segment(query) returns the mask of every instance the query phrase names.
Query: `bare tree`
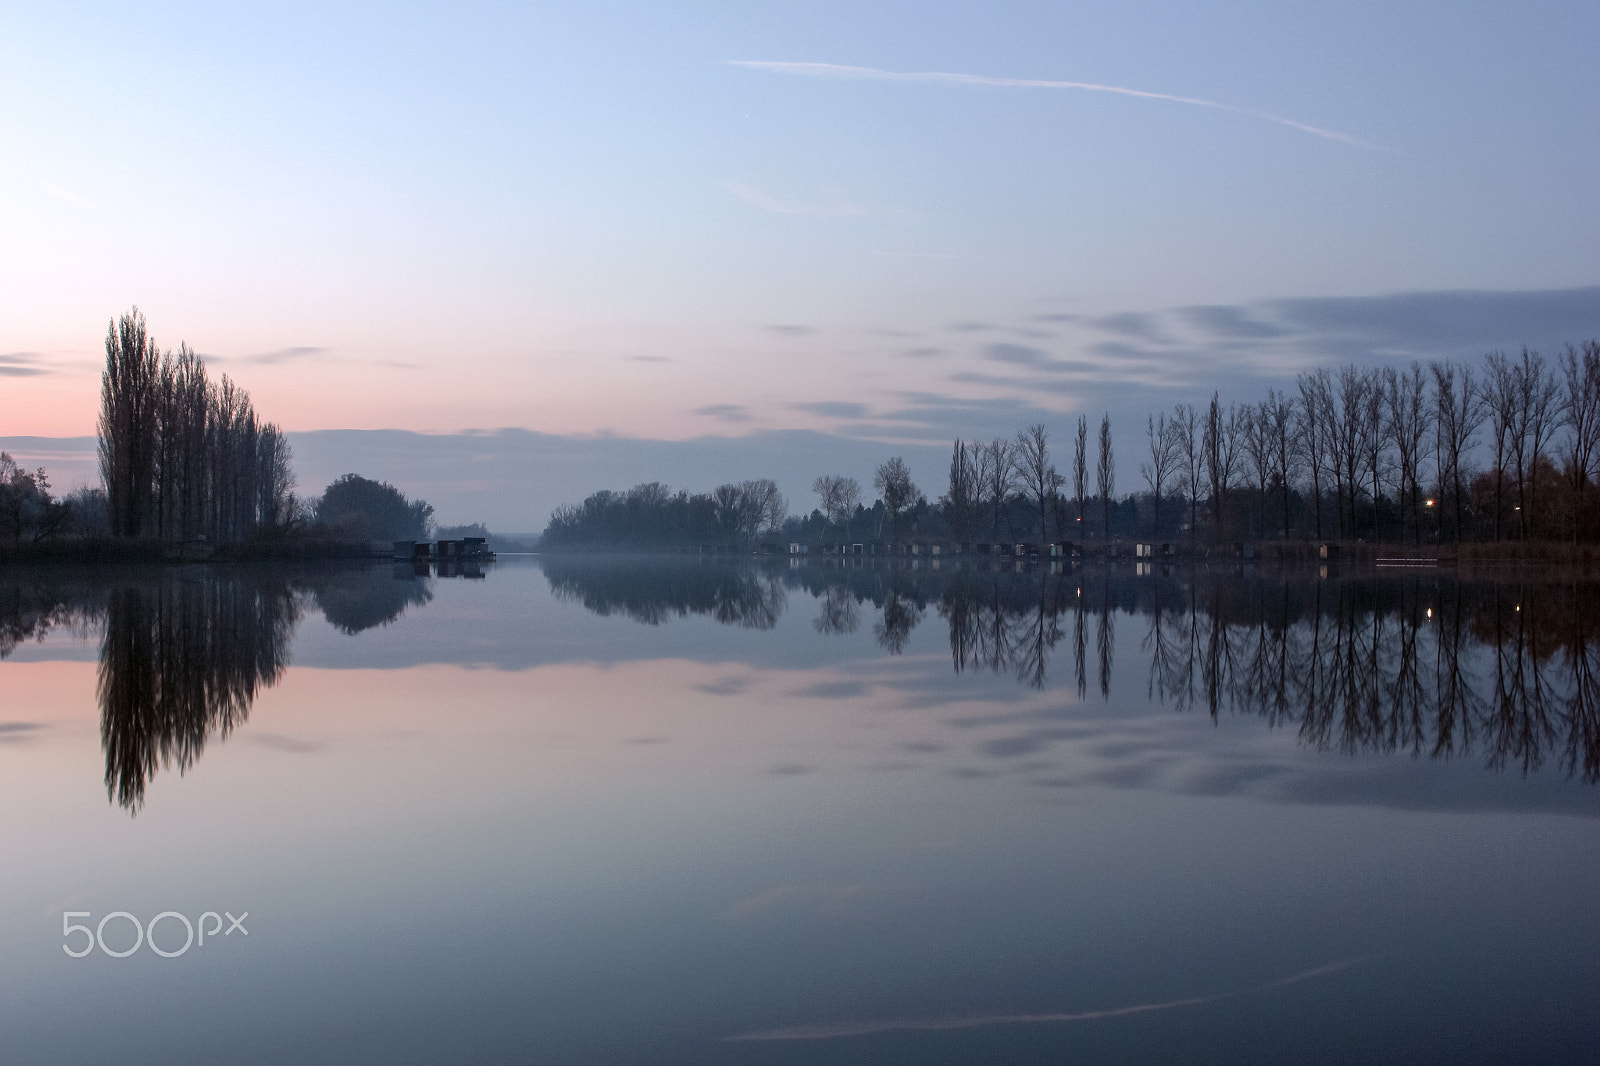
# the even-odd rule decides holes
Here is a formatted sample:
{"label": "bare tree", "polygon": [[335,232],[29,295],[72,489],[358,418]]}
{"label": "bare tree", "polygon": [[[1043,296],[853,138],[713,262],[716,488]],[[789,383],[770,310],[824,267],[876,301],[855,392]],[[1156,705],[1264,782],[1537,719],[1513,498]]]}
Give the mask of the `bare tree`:
{"label": "bare tree", "polygon": [[1002,438],[995,438],[984,450],[981,482],[983,495],[987,500],[992,514],[992,528],[996,536],[999,536],[1001,518],[1007,501],[1017,487],[1012,443]]}
{"label": "bare tree", "polygon": [[1369,487],[1374,510],[1373,519],[1373,538],[1379,538],[1380,499],[1384,498],[1382,487],[1383,478],[1389,471],[1385,417],[1384,393],[1381,370],[1374,369],[1362,372],[1365,380],[1360,437],[1360,448],[1364,481]]}
{"label": "bare tree", "polygon": [[1232,407],[1224,414],[1221,409],[1218,394],[1214,392],[1206,417],[1202,441],[1206,472],[1210,487],[1214,534],[1218,540],[1222,540],[1227,496],[1231,482],[1237,472],[1241,449],[1240,421],[1237,409]]}
{"label": "bare tree", "polygon": [[1242,441],[1242,450],[1246,464],[1255,484],[1256,494],[1251,518],[1250,535],[1255,537],[1260,518],[1259,510],[1265,501],[1273,470],[1270,430],[1265,405],[1254,405],[1246,403],[1238,409],[1238,424]]}
{"label": "bare tree", "polygon": [[959,544],[974,541],[981,510],[980,470],[984,448],[976,442],[964,443],[959,438],[954,441],[949,472],[949,490],[940,500],[939,507]]}
{"label": "bare tree", "polygon": [[1540,353],[1523,346],[1520,363],[1513,367],[1516,400],[1512,422],[1511,445],[1517,484],[1520,540],[1527,540],[1530,524],[1536,520],[1536,474],[1541,458],[1548,447],[1555,428],[1559,423],[1558,382],[1548,371]]}
{"label": "bare tree", "polygon": [[915,502],[918,491],[902,458],[896,456],[881,464],[875,473],[874,482],[889,516],[892,537],[898,535],[899,514]]}
{"label": "bare tree", "polygon": [[1459,544],[1461,537],[1465,483],[1463,464],[1474,443],[1476,434],[1484,418],[1484,408],[1479,399],[1477,384],[1471,369],[1463,366],[1458,379],[1454,365],[1443,362],[1432,362],[1431,367],[1434,380],[1434,412],[1440,472],[1440,491],[1451,493],[1455,541]]}
{"label": "bare tree", "polygon": [[1049,540],[1048,510],[1051,499],[1064,480],[1049,461],[1047,432],[1042,422],[1018,433],[1013,452],[1018,478],[1027,497],[1031,499],[1038,514],[1041,539]]}
{"label": "bare tree", "polygon": [[1171,425],[1177,448],[1178,468],[1190,505],[1189,537],[1194,538],[1198,529],[1198,500],[1201,487],[1201,476],[1204,454],[1196,438],[1198,419],[1195,408],[1189,404],[1176,404]]}
{"label": "bare tree", "polygon": [[109,326],[105,343],[107,361],[102,380],[102,401],[98,425],[100,466],[107,493],[112,532],[117,537],[137,537],[152,533],[153,499],[158,458],[159,395],[158,384],[160,364],[156,344],[148,335],[144,317],[136,307]]}
{"label": "bare tree", "polygon": [[1356,536],[1357,501],[1365,465],[1367,437],[1371,431],[1369,416],[1370,377],[1364,369],[1352,364],[1340,369],[1338,380],[1338,395],[1330,423],[1331,433],[1330,437],[1341,537]]}
{"label": "bare tree", "polygon": [[1289,525],[1289,503],[1290,483],[1298,466],[1296,450],[1294,446],[1294,404],[1288,395],[1269,390],[1268,397],[1261,409],[1261,415],[1267,436],[1273,477],[1281,492],[1282,504],[1282,536],[1287,538]]}
{"label": "bare tree", "polygon": [[824,516],[829,523],[842,528],[847,524],[861,498],[861,488],[855,478],[829,475],[816,478],[813,484],[813,490],[818,495]]}
{"label": "bare tree", "polygon": [[1426,400],[1426,382],[1420,363],[1413,361],[1408,371],[1401,372],[1389,367],[1383,370],[1384,397],[1388,434],[1398,459],[1398,491],[1401,523],[1400,540],[1404,541],[1406,514],[1411,514],[1414,541],[1420,543],[1419,501],[1421,467],[1426,458],[1426,448],[1433,422],[1433,412]]}
{"label": "bare tree", "polygon": [[1494,495],[1493,538],[1497,543],[1501,538],[1501,525],[1503,510],[1504,472],[1518,406],[1518,390],[1514,368],[1501,351],[1496,350],[1485,355],[1485,381],[1481,396],[1481,402],[1489,423],[1494,453]]}
{"label": "bare tree", "polygon": [[1111,535],[1110,522],[1110,513],[1114,488],[1114,465],[1109,414],[1105,413],[1099,429],[1096,481],[1097,492],[1101,499],[1102,521],[1102,537],[1109,540]]}
{"label": "bare tree", "polygon": [[1324,367],[1313,372],[1301,374],[1297,381],[1300,399],[1297,409],[1296,438],[1312,479],[1312,488],[1315,534],[1319,540],[1323,537],[1321,474],[1330,467],[1332,432],[1332,392],[1330,375]]}
{"label": "bare tree", "polygon": [[1561,359],[1563,383],[1562,411],[1569,435],[1563,463],[1572,498],[1572,521],[1574,544],[1578,542],[1581,525],[1582,502],[1600,456],[1600,342],[1592,340],[1583,343],[1581,352],[1568,343]]}
{"label": "bare tree", "polygon": [[1076,503],[1076,517],[1080,528],[1084,521],[1084,504],[1088,478],[1087,457],[1088,424],[1086,415],[1080,414],[1076,427],[1072,473],[1073,491]]}
{"label": "bare tree", "polygon": [[713,490],[712,496],[714,503],[718,530],[725,536],[735,537],[740,534],[746,520],[742,490],[738,484],[726,483]]}
{"label": "bare tree", "polygon": [[1160,538],[1160,509],[1164,488],[1169,478],[1174,474],[1179,458],[1179,446],[1176,423],[1169,423],[1163,413],[1158,419],[1147,419],[1148,444],[1150,461],[1141,465],[1141,474],[1151,490],[1153,499],[1152,516],[1152,536]]}
{"label": "bare tree", "polygon": [[772,479],[762,478],[742,482],[739,486],[741,497],[740,503],[741,531],[748,537],[754,538],[763,532],[780,529],[787,515],[787,501]]}

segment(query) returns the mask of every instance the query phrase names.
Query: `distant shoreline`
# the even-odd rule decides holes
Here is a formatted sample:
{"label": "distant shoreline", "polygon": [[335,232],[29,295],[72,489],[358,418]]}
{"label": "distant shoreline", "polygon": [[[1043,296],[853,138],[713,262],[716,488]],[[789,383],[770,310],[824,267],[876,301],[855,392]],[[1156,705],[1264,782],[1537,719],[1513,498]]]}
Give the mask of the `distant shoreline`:
{"label": "distant shoreline", "polygon": [[212,545],[201,543],[175,543],[146,540],[130,541],[97,538],[88,540],[46,542],[0,547],[0,565],[79,565],[144,563],[149,564],[228,563],[379,560],[391,558],[390,552],[376,552],[367,544],[321,541]]}

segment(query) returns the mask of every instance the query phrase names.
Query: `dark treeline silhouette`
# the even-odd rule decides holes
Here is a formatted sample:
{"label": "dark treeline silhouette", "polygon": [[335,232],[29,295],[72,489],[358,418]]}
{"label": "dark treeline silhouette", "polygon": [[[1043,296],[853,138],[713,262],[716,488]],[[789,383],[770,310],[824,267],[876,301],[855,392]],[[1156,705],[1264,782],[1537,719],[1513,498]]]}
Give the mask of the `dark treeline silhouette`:
{"label": "dark treeline silhouette", "polygon": [[0,451],[0,543],[39,542],[52,538],[68,528],[73,511],[68,503],[51,496],[49,477],[43,467],[30,471],[21,468],[8,453]]}
{"label": "dark treeline silhouette", "polygon": [[775,536],[787,513],[787,503],[772,479],[757,479],[721,485],[711,493],[675,492],[660,482],[645,483],[621,493],[605,490],[592,494],[580,504],[560,506],[553,514],[541,538],[541,547],[547,550],[595,549],[608,550],[715,545],[748,545],[763,535]]}
{"label": "dark treeline silhouette", "polygon": [[186,344],[163,354],[149,335],[142,315],[135,309],[111,324],[106,340],[106,362],[98,427],[100,462],[111,536],[126,538],[234,543],[264,532],[283,531],[294,517],[293,478],[287,441],[275,425],[258,420],[247,394],[224,375],[218,383],[209,380],[203,362]]}
{"label": "dark treeline silhouette", "polygon": [[953,442],[946,492],[930,505],[897,456],[879,465],[872,483],[879,496],[869,505],[856,478],[828,474],[812,483],[820,505],[809,514],[784,520],[782,511],[747,507],[741,495],[754,482],[693,496],[652,482],[624,492],[601,492],[553,514],[543,542],[547,548],[649,548],[717,544],[749,547],[761,534],[812,545],[917,540],[950,544],[1141,539],[1181,541],[1193,547],[1273,538],[1420,543],[1518,540],[1600,541],[1600,341],[1566,347],[1553,364],[1526,347],[1516,358],[1492,351],[1477,364],[1435,361],[1425,366],[1320,368],[1300,374],[1292,391],[1271,390],[1260,402],[1188,404],[1148,417],[1139,468],[1144,490],[1117,496],[1111,415],[1078,418],[1062,474],[1045,424],[1032,425],[1010,438]]}
{"label": "dark treeline silhouette", "polygon": [[411,500],[391,484],[350,473],[340,477],[330,484],[315,505],[315,518],[318,524],[336,536],[353,541],[409,540],[420,541],[429,539],[433,530],[433,507],[421,499]]}
{"label": "dark treeline silhouette", "polygon": [[989,444],[955,442],[947,493],[938,507],[956,542],[1011,536],[1070,539],[1183,537],[1198,544],[1274,538],[1357,539],[1411,542],[1567,539],[1574,543],[1600,541],[1600,341],[1567,346],[1553,365],[1527,347],[1516,357],[1492,351],[1477,365],[1444,361],[1398,367],[1318,369],[1300,374],[1293,392],[1270,391],[1261,402],[1223,405],[1216,393],[1204,408],[1185,403],[1146,419],[1147,458],[1139,464],[1145,491],[1116,498],[1109,414],[1099,424],[1091,496],[1089,419],[1079,417],[1072,451],[1070,486],[1050,460],[1048,433],[1042,424]]}
{"label": "dark treeline silhouette", "polygon": [[1058,672],[1082,697],[1092,691],[1109,700],[1115,687],[1119,618],[1128,668],[1146,662],[1139,694],[1184,711],[1261,717],[1318,750],[1395,753],[1438,758],[1480,757],[1488,767],[1528,773],[1549,766],[1592,783],[1600,780],[1600,584],[1467,580],[1435,575],[1386,579],[1285,577],[1203,569],[1159,576],[1012,563],[968,563],[935,570],[906,561],[840,560],[798,566],[686,561],[673,565],[550,559],[545,570],[555,595],[595,610],[653,624],[690,614],[769,629],[783,608],[783,587],[807,592],[819,602],[812,628],[825,636],[855,633],[871,612],[873,638],[889,654],[900,654],[930,608],[945,621],[953,670],[1010,674],[1023,684],[1043,689]]}

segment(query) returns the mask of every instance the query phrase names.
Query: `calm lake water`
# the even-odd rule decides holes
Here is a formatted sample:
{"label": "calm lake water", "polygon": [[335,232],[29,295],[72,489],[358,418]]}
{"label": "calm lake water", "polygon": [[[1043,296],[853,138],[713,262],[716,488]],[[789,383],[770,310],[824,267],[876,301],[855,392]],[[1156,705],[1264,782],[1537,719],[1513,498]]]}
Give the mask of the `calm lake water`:
{"label": "calm lake water", "polygon": [[0,571],[0,959],[0,1059],[30,1063],[353,1063],[1596,1062],[1600,1047],[1600,584],[1372,574],[941,568],[507,558],[478,575],[419,575],[408,569]]}

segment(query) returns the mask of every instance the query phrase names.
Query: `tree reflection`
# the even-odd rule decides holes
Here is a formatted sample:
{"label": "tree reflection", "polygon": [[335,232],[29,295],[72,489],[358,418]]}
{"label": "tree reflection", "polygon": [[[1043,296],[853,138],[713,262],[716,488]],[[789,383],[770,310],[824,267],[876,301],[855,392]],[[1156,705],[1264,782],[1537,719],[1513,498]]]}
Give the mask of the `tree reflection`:
{"label": "tree reflection", "polygon": [[1070,680],[1081,700],[1092,686],[1109,702],[1118,684],[1116,645],[1119,615],[1144,620],[1140,644],[1147,697],[1180,711],[1259,716],[1271,727],[1292,729],[1312,749],[1349,753],[1382,752],[1441,759],[1478,757],[1490,768],[1532,773],[1551,762],[1590,783],[1600,779],[1600,584],[1462,579],[1449,575],[1315,577],[1302,573],[1274,576],[1252,569],[1128,573],[1108,567],[1081,569],[1056,563],[837,558],[763,563],[546,560],[545,567],[553,592],[601,614],[621,613],[652,625],[675,615],[705,614],[727,623],[770,629],[781,612],[784,587],[801,589],[820,601],[812,629],[828,637],[853,634],[868,603],[878,612],[871,635],[889,655],[902,654],[930,604],[946,622],[953,670],[1007,674],[1036,690],[1048,687],[1056,655],[1067,654]]}
{"label": "tree reflection", "polygon": [[[1069,647],[1071,681],[1081,699],[1093,684],[1108,701],[1116,684],[1115,651],[1118,614],[1145,619],[1140,648],[1147,666],[1147,697],[1181,711],[1260,716],[1271,727],[1293,728],[1305,745],[1327,751],[1404,753],[1431,758],[1480,757],[1489,768],[1532,773],[1554,758],[1565,773],[1600,782],[1600,585],[1458,580],[1449,576],[1327,579],[1206,571],[1164,576],[1123,574],[1110,570],[1011,569],[980,564],[941,571],[834,566],[788,576],[824,600],[823,619],[844,603],[873,598],[883,612],[874,636],[893,655],[904,649],[909,604],[929,598],[947,623],[953,670],[1010,673],[1020,682],[1042,690],[1061,645]],[[820,619],[819,632],[847,632]]]}
{"label": "tree reflection", "polygon": [[316,604],[328,622],[345,634],[354,635],[368,629],[387,625],[396,620],[408,607],[423,606],[432,601],[433,593],[425,565],[420,575],[410,564],[398,564],[390,568],[355,568],[336,570],[310,579],[309,586]]}
{"label": "tree reflection", "polygon": [[853,633],[859,627],[859,616],[856,597],[848,587],[843,585],[831,585],[822,596],[821,609],[812,626],[821,635],[839,635]]}
{"label": "tree reflection", "polygon": [[1182,710],[1201,702],[1211,714],[1255,714],[1275,725],[1293,725],[1304,742],[1320,750],[1402,752],[1418,757],[1452,758],[1478,751],[1488,767],[1532,773],[1557,751],[1564,770],[1589,782],[1600,780],[1600,731],[1596,727],[1597,688],[1594,587],[1407,579],[1317,582],[1299,588],[1289,583],[1247,594],[1201,575],[1194,580],[1186,616],[1152,612],[1143,646],[1150,655],[1150,694]]}
{"label": "tree reflection", "polygon": [[896,588],[887,593],[882,606],[880,619],[874,626],[874,635],[880,645],[892,655],[899,655],[903,652],[911,632],[921,620],[925,608],[912,595]]}
{"label": "tree reflection", "polygon": [[555,598],[579,604],[601,616],[619,614],[644,624],[659,625],[675,617],[708,616],[723,624],[759,630],[774,629],[785,608],[786,595],[782,579],[772,570],[747,565],[707,564],[668,559],[595,559],[549,556],[543,560],[543,570]]}
{"label": "tree reflection", "polygon": [[41,642],[52,632],[65,631],[83,637],[104,613],[104,595],[98,595],[80,579],[59,572],[31,571],[15,574],[12,581],[0,584],[0,660],[10,657],[19,645],[30,641]]}
{"label": "tree reflection", "polygon": [[288,662],[289,640],[301,615],[298,599],[287,580],[260,574],[248,579],[205,574],[113,587],[108,596],[101,649],[98,689],[107,792],[119,805],[136,812],[142,804],[149,779],[162,767],[186,771],[200,755],[210,735],[224,737],[245,720],[258,689],[275,684]]}

